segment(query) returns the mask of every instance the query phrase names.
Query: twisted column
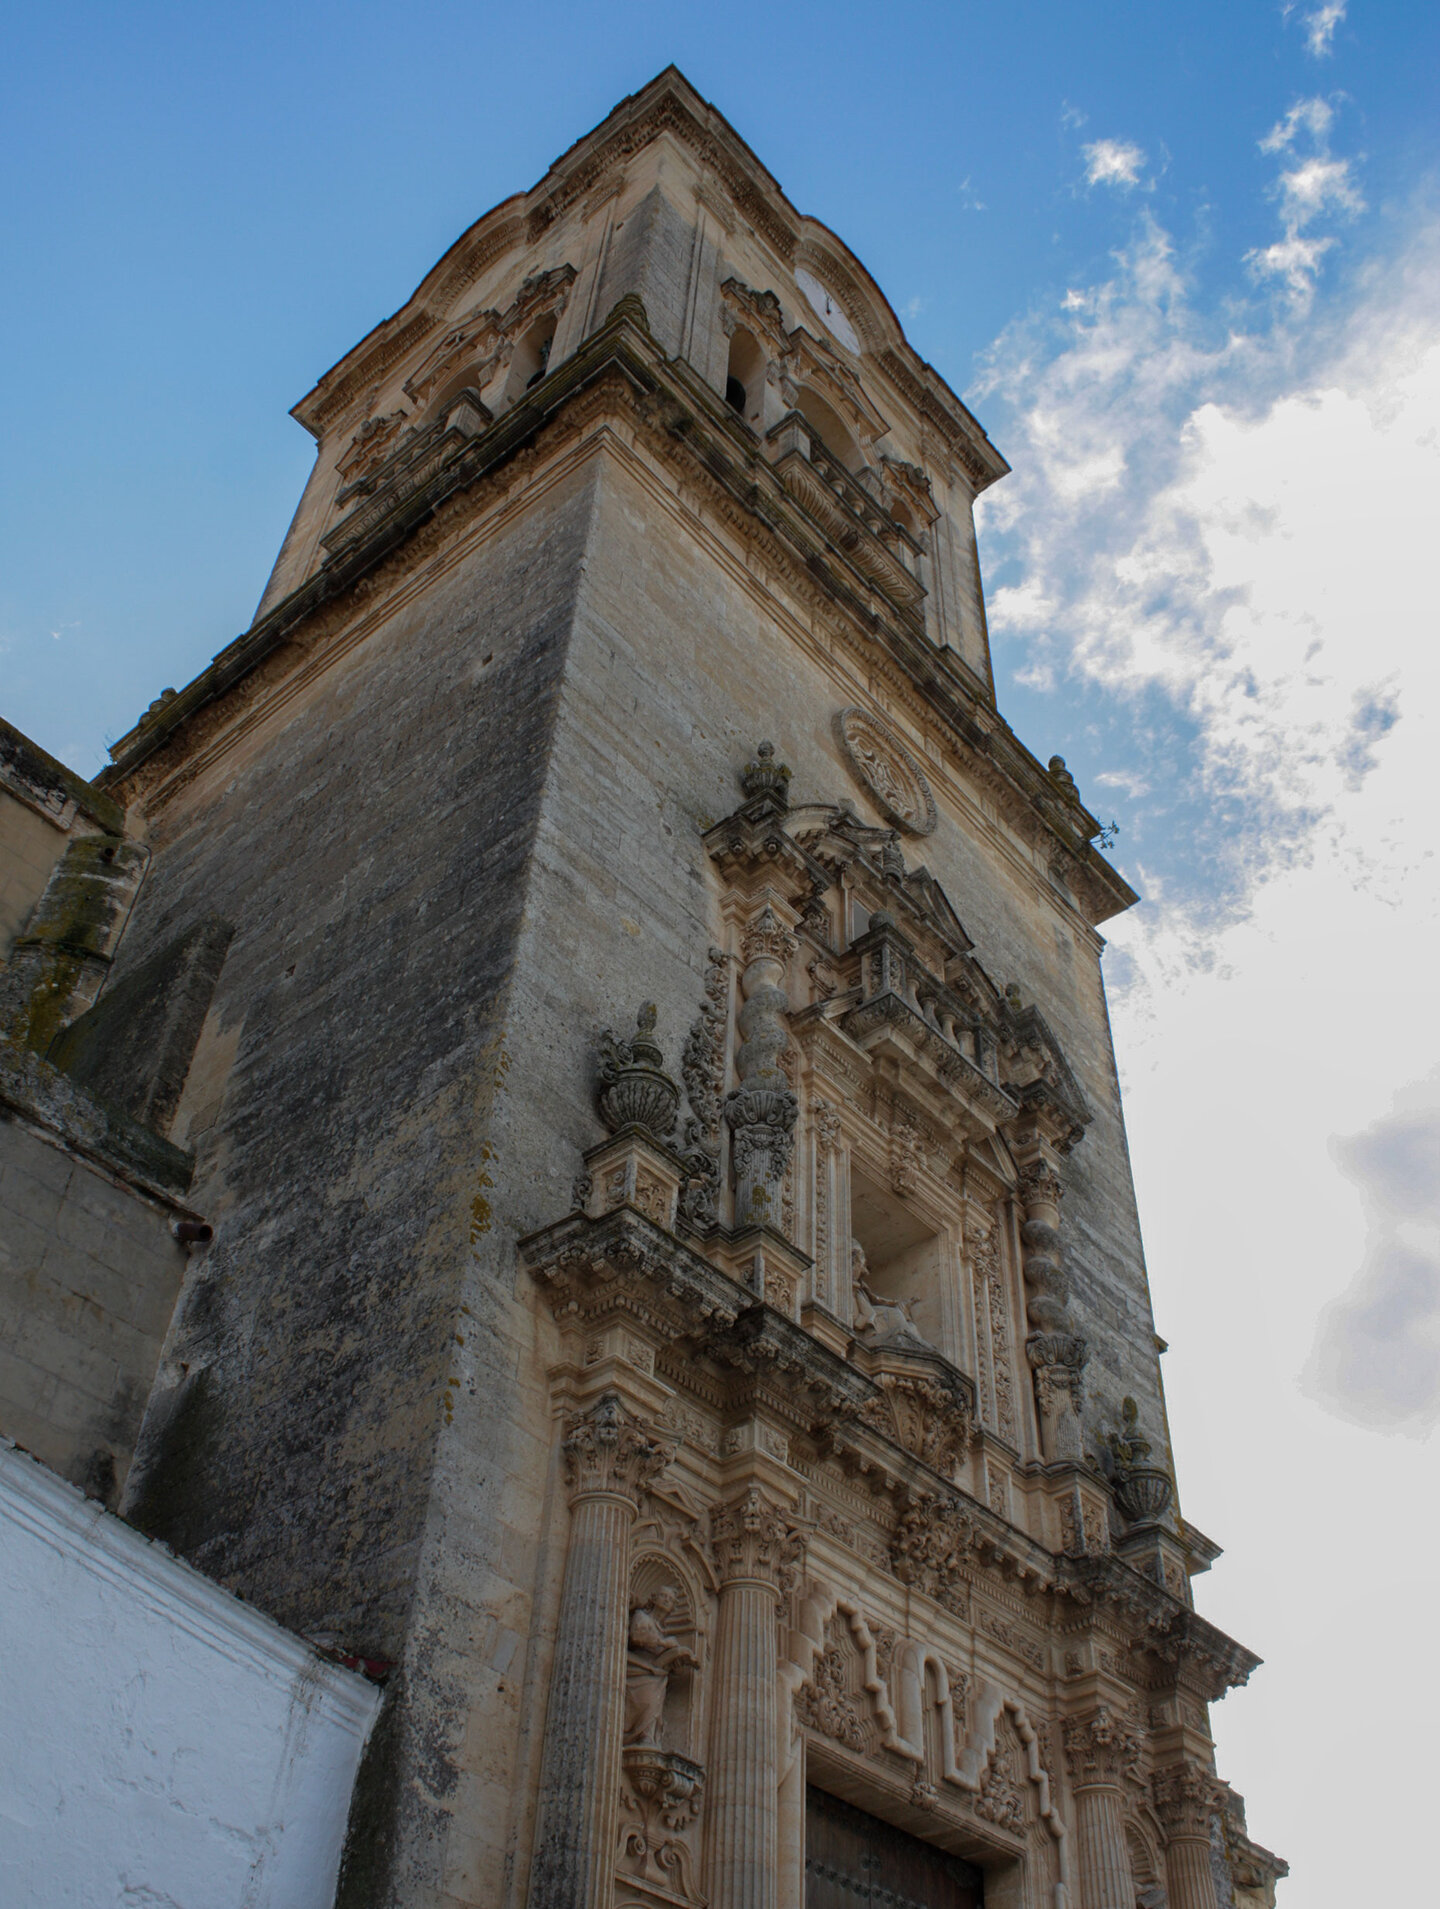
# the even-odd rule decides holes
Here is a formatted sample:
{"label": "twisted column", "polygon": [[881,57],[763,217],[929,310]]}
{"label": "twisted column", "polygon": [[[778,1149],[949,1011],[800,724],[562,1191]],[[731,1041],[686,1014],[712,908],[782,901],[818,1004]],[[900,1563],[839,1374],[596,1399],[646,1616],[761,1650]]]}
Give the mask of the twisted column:
{"label": "twisted column", "polygon": [[1211,1821],[1216,1809],[1214,1780],[1209,1772],[1193,1764],[1179,1763],[1156,1772],[1151,1783],[1157,1813],[1166,1832],[1166,1869],[1170,1909],[1218,1909],[1211,1859]]}
{"label": "twisted column", "polygon": [[796,939],[778,920],[768,902],[743,935],[741,989],[744,999],[737,1022],[741,1040],[735,1059],[740,1085],[726,1098],[725,1117],[732,1134],[732,1159],[736,1181],[735,1226],[766,1224],[780,1227],[782,1185],[789,1162],[798,1104],[779,1062],[789,1042],[785,1022],[789,999],[784,985],[786,962],[799,946]]}
{"label": "twisted column", "polygon": [[1060,1181],[1049,1167],[1039,1162],[1022,1175],[1019,1191],[1026,1215],[1021,1229],[1028,1332],[1026,1355],[1033,1372],[1043,1454],[1047,1460],[1080,1459],[1082,1452],[1083,1371],[1087,1356],[1086,1341],[1074,1333],[1069,1308],[1069,1280],[1063,1262],[1059,1230]]}
{"label": "twisted column", "polygon": [[1064,1719],[1063,1728],[1065,1748],[1075,1798],[1081,1909],[1134,1909],[1135,1890],[1124,1833],[1123,1786],[1125,1767],[1138,1751],[1135,1740],[1117,1717],[1103,1705],[1084,1716]]}
{"label": "twisted column", "polygon": [[705,1888],[713,1909],[776,1909],[779,1813],[777,1608],[781,1596],[789,1589],[801,1544],[784,1511],[755,1485],[712,1513],[712,1551],[721,1584],[711,1699],[710,1752],[704,1846]]}
{"label": "twisted column", "polygon": [[626,1411],[615,1393],[607,1393],[593,1407],[568,1421],[563,1448],[572,1512],[547,1716],[530,1900],[546,1909],[604,1909],[611,1896],[624,1715],[630,1535],[641,1489],[662,1471],[671,1454],[642,1422]]}

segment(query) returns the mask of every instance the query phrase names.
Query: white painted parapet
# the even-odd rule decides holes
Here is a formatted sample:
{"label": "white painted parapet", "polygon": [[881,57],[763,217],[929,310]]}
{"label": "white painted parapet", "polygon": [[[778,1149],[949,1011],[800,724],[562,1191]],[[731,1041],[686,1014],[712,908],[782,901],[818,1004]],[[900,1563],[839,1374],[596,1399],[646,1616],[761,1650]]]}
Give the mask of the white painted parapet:
{"label": "white painted parapet", "polygon": [[356,1769],[379,1705],[379,1692],[364,1679],[319,1657],[312,1648],[104,1510],[8,1441],[0,1445],[0,1903],[34,1909],[97,1909],[97,1905],[162,1904],[180,1909],[330,1909]]}

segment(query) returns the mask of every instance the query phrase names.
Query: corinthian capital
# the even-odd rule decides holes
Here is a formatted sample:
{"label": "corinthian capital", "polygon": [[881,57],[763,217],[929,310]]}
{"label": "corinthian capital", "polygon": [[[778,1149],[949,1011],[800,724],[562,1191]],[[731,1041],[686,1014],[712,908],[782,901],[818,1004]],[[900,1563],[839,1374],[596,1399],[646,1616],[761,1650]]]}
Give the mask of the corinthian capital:
{"label": "corinthian capital", "polygon": [[1157,1771],[1152,1778],[1152,1790],[1156,1811],[1170,1838],[1209,1841],[1211,1819],[1218,1807],[1216,1780],[1210,1772],[1196,1765],[1182,1762]]}
{"label": "corinthian capital", "polygon": [[804,1541],[790,1524],[786,1509],[767,1498],[760,1487],[752,1485],[730,1503],[716,1507],[711,1513],[711,1544],[715,1565],[722,1583],[748,1579],[771,1586],[784,1596],[791,1590]]}
{"label": "corinthian capital", "polygon": [[640,1492],[662,1472],[673,1454],[673,1448],[657,1437],[650,1427],[624,1409],[617,1394],[607,1393],[585,1412],[576,1414],[568,1420],[562,1447],[571,1501],[589,1496],[620,1496],[636,1504]]}
{"label": "corinthian capital", "polygon": [[1073,1782],[1079,1787],[1098,1785],[1119,1786],[1139,1754],[1139,1743],[1123,1718],[1102,1704],[1085,1715],[1063,1719],[1063,1733],[1066,1756]]}

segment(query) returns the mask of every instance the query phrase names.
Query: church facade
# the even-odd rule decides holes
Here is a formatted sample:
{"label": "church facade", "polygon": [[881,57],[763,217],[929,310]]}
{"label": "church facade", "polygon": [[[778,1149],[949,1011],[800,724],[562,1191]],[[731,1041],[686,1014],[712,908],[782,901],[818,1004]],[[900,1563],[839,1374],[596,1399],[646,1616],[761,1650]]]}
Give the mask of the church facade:
{"label": "church facade", "polygon": [[1258,1662],[1198,1613],[1191,1585],[1218,1551],[1181,1513],[1100,969],[1102,923],[1133,903],[1063,762],[1032,757],[995,707],[972,506],[1008,467],[836,235],[797,212],[735,132],[671,69],[469,230],[412,295],[297,405],[317,463],[251,629],[122,738],[32,910],[18,909],[5,1010],[31,1095],[89,1095],[134,1142],[136,1184],[195,1229],[113,1424],[65,1456],[126,1518],[291,1629],[384,1676],[384,1702],[354,1790],[336,1900],[347,1909],[831,1909],[864,1901],[949,1909],[1218,1909],[1271,1903],[1284,1866],[1256,1843],[1215,1767],[1207,1711]]}

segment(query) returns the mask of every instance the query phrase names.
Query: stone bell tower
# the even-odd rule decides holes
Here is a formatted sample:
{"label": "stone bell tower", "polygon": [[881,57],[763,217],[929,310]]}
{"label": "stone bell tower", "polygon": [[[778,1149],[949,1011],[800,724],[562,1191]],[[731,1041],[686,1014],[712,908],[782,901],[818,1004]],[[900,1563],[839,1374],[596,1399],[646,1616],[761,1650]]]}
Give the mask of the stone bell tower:
{"label": "stone bell tower", "polygon": [[390,1671],[353,1804],[337,1900],[348,1909],[825,1909],[866,1900],[999,1909],[1219,1909],[1271,1902],[1281,1864],[1248,1838],[1239,1801],[1216,1776],[1206,1710],[1257,1663],[1195,1610],[1190,1584],[1218,1549],[1181,1515],[1100,974],[1100,924],[1132,903],[1061,760],[1033,758],[996,710],[971,512],[1008,467],[967,409],[908,344],[884,296],[840,238],[797,211],[729,126],[672,68],[461,237],[411,296],[296,405],[317,462],[253,624],[190,686],[151,705],[101,780],[147,859],[105,987],[119,990],[198,924],[222,922],[165,1122],[215,1243],[193,1256],[124,1490],[126,1515],[289,1626]]}

